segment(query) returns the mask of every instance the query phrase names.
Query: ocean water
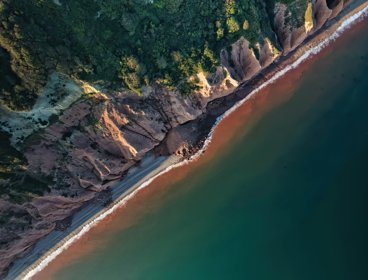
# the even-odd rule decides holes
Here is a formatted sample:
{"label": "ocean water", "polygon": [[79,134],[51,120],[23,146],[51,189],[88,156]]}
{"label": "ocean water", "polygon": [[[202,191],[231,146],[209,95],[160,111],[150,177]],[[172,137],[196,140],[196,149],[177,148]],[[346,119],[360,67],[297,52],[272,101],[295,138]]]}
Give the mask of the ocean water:
{"label": "ocean water", "polygon": [[[249,128],[247,123],[239,127],[233,139],[205,164],[189,172],[183,179],[167,185],[158,195],[147,196],[127,207],[136,207],[138,212],[129,224],[105,233],[101,230],[88,241],[100,244],[80,257],[74,259],[52,273],[52,279],[216,279],[285,280],[368,279],[368,56],[368,26],[367,21],[362,26],[345,35],[334,47],[305,70],[293,88],[289,99],[267,111]],[[112,218],[111,223],[124,223],[124,212]]]}

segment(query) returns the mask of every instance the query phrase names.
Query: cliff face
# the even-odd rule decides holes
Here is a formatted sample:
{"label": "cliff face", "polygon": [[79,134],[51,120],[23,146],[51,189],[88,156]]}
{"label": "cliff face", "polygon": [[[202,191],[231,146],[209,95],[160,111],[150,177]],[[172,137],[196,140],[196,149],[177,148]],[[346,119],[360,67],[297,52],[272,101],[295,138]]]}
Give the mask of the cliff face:
{"label": "cliff face", "polygon": [[34,141],[34,143],[28,144],[25,154],[29,164],[29,170],[34,173],[52,174],[56,178],[63,178],[63,185],[67,185],[67,188],[59,185],[58,179],[53,189],[61,189],[57,193],[61,195],[65,192],[79,196],[84,194],[86,190],[101,191],[110,186],[110,182],[121,178],[124,173],[147,153],[160,143],[170,129],[195,118],[202,113],[200,105],[194,96],[186,99],[180,97],[171,92],[160,94],[153,93],[145,98],[126,93],[115,93],[108,94],[96,93],[78,101],[60,115],[57,121],[46,128],[42,133],[42,139]]}
{"label": "cliff face", "polygon": [[226,50],[222,50],[221,55],[221,62],[229,71],[232,77],[237,81],[241,82],[250,78],[261,69],[261,66],[255,55],[253,50],[249,48],[249,42],[245,38],[241,37],[238,41],[231,45],[231,52],[230,56]]}
{"label": "cliff face", "polygon": [[307,31],[305,25],[297,26],[293,26],[286,23],[287,15],[286,16],[287,9],[287,5],[280,3],[275,4],[275,22],[274,22],[277,34],[281,45],[285,54],[296,48],[307,36]]}
{"label": "cliff face", "polygon": [[11,144],[24,154],[27,174],[48,184],[48,191],[27,201],[13,201],[11,193],[0,195],[0,214],[4,217],[0,231],[0,255],[5,257],[0,259],[0,275],[16,257],[21,255],[38,240],[57,227],[59,222],[71,216],[75,211],[102,192],[106,191],[148,152],[154,150],[158,153],[170,153],[181,152],[183,140],[191,135],[177,134],[173,129],[199,117],[205,112],[208,102],[230,93],[242,82],[250,79],[280,56],[288,53],[300,45],[308,35],[321,28],[326,21],[339,13],[344,6],[344,0],[336,0],[328,7],[326,0],[313,0],[305,5],[302,22],[291,20],[298,7],[292,9],[283,3],[274,3],[272,24],[279,46],[273,43],[269,37],[260,38],[256,44],[252,44],[243,36],[220,53],[220,65],[211,73],[201,72],[191,78],[200,86],[187,96],[179,95],[175,90],[156,84],[143,86],[141,96],[126,90],[109,90],[57,73],[51,73],[33,108],[28,111],[13,111],[2,107],[0,118],[0,129],[9,133]]}
{"label": "cliff face", "polygon": [[[203,113],[208,102],[234,87],[238,84],[228,76],[223,68],[219,67],[218,71],[212,76],[211,86],[205,77],[203,81],[208,91],[199,92],[187,97],[183,97],[174,92],[158,87],[145,88],[146,96],[140,96],[124,90],[104,93],[82,83],[73,83],[78,89],[73,87],[61,92],[56,90],[60,82],[49,84],[49,88],[43,94],[52,94],[52,98],[59,100],[52,106],[47,102],[37,105],[30,112],[24,113],[7,112],[3,114],[3,129],[16,132],[11,139],[14,146],[22,150],[27,162],[27,172],[36,177],[48,176],[51,180],[48,185],[50,190],[43,195],[20,205],[9,201],[11,197],[3,195],[0,201],[0,214],[14,217],[14,213],[22,213],[23,219],[12,218],[0,231],[0,254],[7,257],[0,260],[0,271],[4,271],[15,258],[52,230],[62,221],[71,215],[86,202],[90,201],[113,185],[118,180],[148,152],[152,150],[162,142],[170,130],[196,118]],[[49,111],[55,113],[52,120],[47,124],[37,126],[37,120]],[[62,110],[57,111],[76,91],[79,97]],[[39,100],[47,99],[42,94]],[[26,129],[32,125],[33,131]],[[163,152],[167,153],[166,147]]]}
{"label": "cliff face", "polygon": [[313,15],[314,15],[316,25],[315,26],[316,29],[318,29],[329,19],[332,14],[332,11],[328,8],[327,3],[325,0],[316,0],[314,3]]}
{"label": "cliff face", "polygon": [[[221,65],[228,70],[232,78],[239,82],[248,80],[265,67],[272,63],[280,54],[285,55],[299,46],[305,39],[308,35],[320,29],[327,20],[332,18],[340,13],[344,6],[344,0],[334,0],[329,8],[326,0],[314,0],[307,3],[305,10],[303,10],[303,20],[300,24],[292,18],[297,9],[292,9],[284,3],[279,2],[275,3],[273,12],[274,14],[274,20],[273,24],[276,36],[282,50],[278,50],[275,46],[273,46],[269,38],[262,38],[262,43],[258,43],[255,47],[251,47],[249,41],[242,37],[231,46],[230,51],[223,49],[221,53]],[[257,58],[255,54],[256,49],[259,54]]]}

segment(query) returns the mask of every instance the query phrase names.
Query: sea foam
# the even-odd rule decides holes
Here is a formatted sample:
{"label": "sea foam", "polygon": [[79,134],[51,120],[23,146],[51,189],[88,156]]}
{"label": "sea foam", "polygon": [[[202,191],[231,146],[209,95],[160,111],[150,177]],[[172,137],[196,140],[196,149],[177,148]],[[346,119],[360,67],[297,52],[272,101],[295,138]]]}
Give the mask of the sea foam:
{"label": "sea foam", "polygon": [[246,102],[263,89],[277,80],[309,58],[317,54],[340,36],[345,31],[354,24],[368,16],[368,5],[360,11],[343,21],[337,29],[327,38],[323,40],[315,46],[309,49],[294,62],[273,75],[274,76],[265,82],[236,104],[222,115],[218,117],[203,145],[202,149],[188,159],[172,165],[168,167],[142,184],[128,195],[121,199],[116,201],[108,208],[84,224],[72,234],[58,244],[57,244],[55,249],[51,249],[51,251],[47,256],[41,257],[37,264],[25,271],[24,275],[20,275],[21,279],[30,279],[43,269],[60,254],[67,249],[91,229],[119,208],[127,204],[127,202],[141,190],[149,185],[158,177],[166,173],[175,168],[188,164],[193,161],[195,161],[202,155],[209,145],[211,143],[214,131],[217,125]]}

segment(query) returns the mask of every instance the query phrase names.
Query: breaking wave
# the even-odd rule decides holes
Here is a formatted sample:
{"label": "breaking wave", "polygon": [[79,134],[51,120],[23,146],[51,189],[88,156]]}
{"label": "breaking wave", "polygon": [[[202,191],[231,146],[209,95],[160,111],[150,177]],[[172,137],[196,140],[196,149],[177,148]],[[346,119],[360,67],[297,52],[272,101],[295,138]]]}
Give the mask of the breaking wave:
{"label": "breaking wave", "polygon": [[168,172],[173,169],[187,164],[198,159],[208,147],[212,140],[214,130],[218,124],[256,94],[269,85],[273,83],[292,69],[294,69],[309,58],[317,54],[331,43],[337,39],[340,35],[354,24],[368,16],[368,5],[360,11],[343,21],[340,25],[330,36],[308,50],[294,62],[276,73],[269,79],[236,104],[222,115],[218,117],[203,145],[202,149],[188,159],[172,165],[168,167],[156,175],[152,177],[143,183],[137,188],[126,196],[121,199],[114,202],[109,208],[98,214],[97,218],[92,216],[91,220],[85,223],[75,232],[68,236],[51,250],[49,254],[39,259],[36,264],[25,271],[20,277],[28,280],[41,271],[60,254],[68,248],[102,220],[111,215],[114,211],[123,206],[142,189],[143,189],[149,185],[158,177]]}

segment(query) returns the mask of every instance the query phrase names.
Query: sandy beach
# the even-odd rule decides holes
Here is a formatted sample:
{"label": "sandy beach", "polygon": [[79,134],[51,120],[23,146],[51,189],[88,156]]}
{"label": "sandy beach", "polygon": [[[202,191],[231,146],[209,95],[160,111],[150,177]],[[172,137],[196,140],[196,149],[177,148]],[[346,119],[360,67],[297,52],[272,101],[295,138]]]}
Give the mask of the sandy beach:
{"label": "sandy beach", "polygon": [[[86,219],[86,214],[80,221],[75,223],[75,227],[64,236],[61,241],[54,243],[50,242],[46,247],[39,248],[43,255],[35,261],[27,261],[27,255],[22,262],[17,262],[11,269],[6,279],[28,279],[37,274],[38,279],[49,279],[53,271],[84,254],[99,245],[91,242],[84,242],[93,239],[93,234],[103,230],[113,230],[114,225],[111,221],[115,215],[125,215],[127,219],[127,224],[115,226],[119,229],[134,222],[140,212],[134,205],[140,204],[145,197],[154,195],[158,197],[165,191],[165,187],[181,179],[201,165],[209,161],[214,155],[219,153],[219,149],[226,149],[226,143],[232,139],[240,127],[246,125],[249,130],[266,111],[289,99],[292,95],[294,87],[298,85],[298,80],[305,70],[309,68],[318,57],[332,50],[332,46],[326,48],[330,41],[334,41],[344,30],[340,30],[336,37],[325,43],[324,39],[334,34],[339,27],[351,17],[361,11],[359,18],[363,18],[363,10],[367,14],[368,3],[359,2],[355,8],[345,10],[338,20],[332,20],[324,30],[318,32],[312,37],[300,48],[286,57],[281,59],[254,79],[250,85],[247,83],[239,87],[228,99],[238,96],[242,101],[236,105],[225,113],[226,118],[222,117],[221,121],[217,123],[216,128],[211,130],[211,135],[207,140],[203,149],[193,156],[192,160],[184,160],[178,157],[165,158],[155,166],[152,162],[147,165],[135,182],[130,183],[128,188],[123,188],[117,192],[113,203],[107,207],[100,210]],[[129,201],[130,208],[122,207]],[[72,260],[67,256],[74,255]],[[355,21],[351,20],[348,25]],[[246,133],[247,129],[241,132]],[[305,56],[309,49],[309,54]],[[201,157],[204,152],[205,156]],[[238,93],[242,92],[242,96]],[[47,265],[47,269],[43,270]]]}

